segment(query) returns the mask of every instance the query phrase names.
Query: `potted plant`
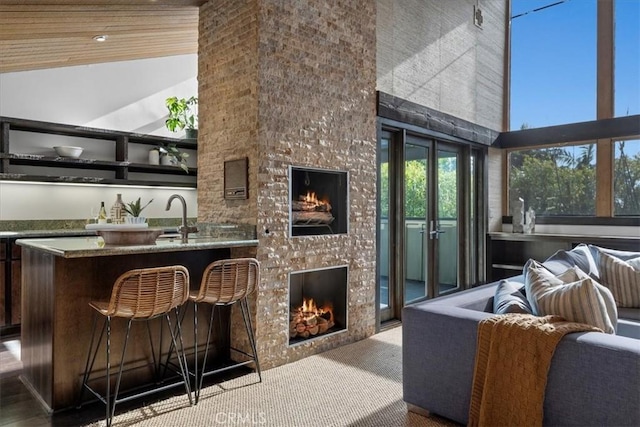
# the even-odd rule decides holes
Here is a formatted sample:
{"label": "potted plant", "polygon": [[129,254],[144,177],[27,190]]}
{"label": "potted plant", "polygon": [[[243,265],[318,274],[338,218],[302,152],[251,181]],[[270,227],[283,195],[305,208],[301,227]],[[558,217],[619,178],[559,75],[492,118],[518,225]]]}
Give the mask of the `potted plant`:
{"label": "potted plant", "polygon": [[197,139],[197,112],[198,98],[192,95],[189,99],[183,98],[178,98],[174,96],[166,99],[165,103],[169,113],[169,115],[165,122],[166,127],[171,131],[174,132],[185,129],[187,138],[193,139]]}
{"label": "potted plant", "polygon": [[187,165],[186,160],[189,156],[189,154],[182,151],[173,143],[162,143],[158,148],[160,155],[160,164],[166,165],[171,164],[177,164],[187,173],[190,171]]}
{"label": "potted plant", "polygon": [[152,199],[147,203],[143,206],[141,203],[141,198],[139,197],[135,202],[124,203],[122,209],[131,216],[126,217],[126,222],[133,223],[142,223],[146,222],[146,218],[140,216],[141,212],[154,200]]}

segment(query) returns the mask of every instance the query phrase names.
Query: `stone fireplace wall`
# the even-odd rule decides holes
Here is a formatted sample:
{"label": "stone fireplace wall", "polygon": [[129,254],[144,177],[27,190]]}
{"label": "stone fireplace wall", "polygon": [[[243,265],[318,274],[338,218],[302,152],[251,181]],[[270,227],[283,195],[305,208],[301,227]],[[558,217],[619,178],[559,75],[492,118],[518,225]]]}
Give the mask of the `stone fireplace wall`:
{"label": "stone fireplace wall", "polygon": [[[238,222],[256,225],[259,243],[256,255],[261,264],[262,280],[254,302],[256,338],[262,367],[273,367],[371,335],[375,328],[376,111],[375,3],[368,0],[318,1],[248,1],[230,0],[205,3],[200,12],[199,91],[200,103],[200,127],[198,168],[198,220],[202,222]],[[293,347],[288,347],[288,274],[292,271],[345,265],[349,266],[348,302],[349,322],[347,331]],[[347,170],[350,175],[349,233],[341,235],[289,237],[289,165]],[[222,191],[223,161],[245,156],[249,158],[249,199],[225,202]]]}

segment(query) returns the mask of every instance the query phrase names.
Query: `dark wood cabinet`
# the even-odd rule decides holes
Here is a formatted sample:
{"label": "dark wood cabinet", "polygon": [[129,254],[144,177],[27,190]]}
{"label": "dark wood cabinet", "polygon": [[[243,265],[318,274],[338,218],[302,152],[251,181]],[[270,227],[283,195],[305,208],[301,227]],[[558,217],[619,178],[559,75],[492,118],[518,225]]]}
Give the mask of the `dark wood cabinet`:
{"label": "dark wood cabinet", "polygon": [[[177,148],[197,151],[197,144],[196,140],[170,138],[38,121],[5,117],[0,117],[0,180],[78,183],[98,183],[103,184],[196,187],[197,168],[190,166],[188,174],[176,165],[152,165],[139,157],[139,162],[131,162],[130,153],[132,147],[149,149],[162,144],[174,144]],[[87,146],[109,151],[108,160],[86,156],[77,159],[56,156],[52,146],[59,145],[76,145],[80,139]],[[47,143],[50,154],[25,153],[18,151],[11,141],[17,138],[17,133],[30,135],[45,134],[51,136],[51,142]],[[68,138],[69,143],[61,143],[60,136]]]}
{"label": "dark wood cabinet", "polygon": [[550,234],[489,233],[487,241],[488,270],[487,277],[490,282],[522,274],[522,270],[526,262],[531,258],[541,262],[559,250],[569,250],[581,243],[589,244],[614,249],[632,251],[640,251],[640,238],[628,237],[604,237]]}
{"label": "dark wood cabinet", "polygon": [[13,243],[14,252],[15,254],[17,251],[17,257],[12,257],[11,261],[11,319],[9,324],[14,325],[19,325],[21,322],[21,268],[20,247]]}
{"label": "dark wood cabinet", "polygon": [[0,328],[4,327],[6,323],[5,297],[6,287],[5,270],[6,272],[6,261],[0,259]]}
{"label": "dark wood cabinet", "polygon": [[21,248],[15,244],[15,240],[11,239],[0,239],[0,331],[3,335],[16,332],[21,320]]}
{"label": "dark wood cabinet", "polygon": [[[16,244],[16,240],[25,236],[13,236],[9,238],[0,238],[0,336],[15,334],[19,332],[22,320],[22,311],[21,307],[22,299],[22,247]],[[44,236],[31,233],[28,237],[33,238],[44,237]],[[59,234],[71,237],[77,234],[67,232]],[[47,236],[52,236],[55,234],[47,234]]]}

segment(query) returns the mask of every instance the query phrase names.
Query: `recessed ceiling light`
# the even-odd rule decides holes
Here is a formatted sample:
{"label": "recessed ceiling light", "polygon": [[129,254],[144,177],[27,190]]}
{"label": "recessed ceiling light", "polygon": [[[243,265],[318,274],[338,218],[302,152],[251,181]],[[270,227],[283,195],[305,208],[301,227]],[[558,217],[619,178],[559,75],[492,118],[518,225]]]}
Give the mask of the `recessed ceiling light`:
{"label": "recessed ceiling light", "polygon": [[93,37],[93,40],[97,42],[103,42],[107,40],[108,36],[106,35],[97,35]]}

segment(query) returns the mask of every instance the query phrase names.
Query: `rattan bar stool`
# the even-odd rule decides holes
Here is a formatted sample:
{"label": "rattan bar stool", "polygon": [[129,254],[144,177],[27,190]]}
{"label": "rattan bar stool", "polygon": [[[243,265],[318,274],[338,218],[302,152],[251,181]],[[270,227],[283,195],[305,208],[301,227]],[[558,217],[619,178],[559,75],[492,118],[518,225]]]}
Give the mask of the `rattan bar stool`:
{"label": "rattan bar stool", "polygon": [[[195,382],[195,403],[198,404],[204,377],[210,375],[228,370],[254,362],[258,376],[261,383],[261,373],[258,359],[254,334],[246,297],[256,290],[260,279],[260,266],[258,260],[251,258],[236,258],[216,261],[208,265],[204,271],[200,288],[197,292],[192,292],[188,299],[194,302]],[[253,355],[236,348],[230,348],[250,359],[220,368],[207,371],[205,367],[209,350],[214,315],[217,306],[228,306],[236,303],[240,304],[243,320]],[[197,343],[198,317],[198,305],[203,303],[212,304],[204,356],[202,360],[202,368],[198,369],[198,347]]]}
{"label": "rattan bar stool", "polygon": [[[170,266],[130,270],[119,276],[113,286],[110,302],[89,302],[94,311],[93,333],[88,353],[79,401],[81,406],[84,389],[88,390],[106,405],[106,425],[110,427],[115,411],[116,404],[153,393],[184,384],[189,400],[189,404],[193,404],[189,382],[189,377],[179,316],[180,309],[187,300],[189,293],[189,272],[183,265]],[[159,317],[165,318],[171,338],[171,347],[165,363],[164,373],[175,348],[180,370],[181,381],[156,387],[152,389],[118,399],[126,349],[133,321],[150,321]],[[116,317],[128,319],[125,337],[114,390],[111,397],[111,320]],[[106,331],[106,391],[103,397],[87,383],[98,378],[89,378],[102,341]],[[147,327],[156,377],[160,373],[162,340],[160,337],[160,349],[157,359],[148,322]],[[97,343],[93,349],[100,315],[105,318]],[[175,322],[171,322],[170,313],[174,312]]]}

